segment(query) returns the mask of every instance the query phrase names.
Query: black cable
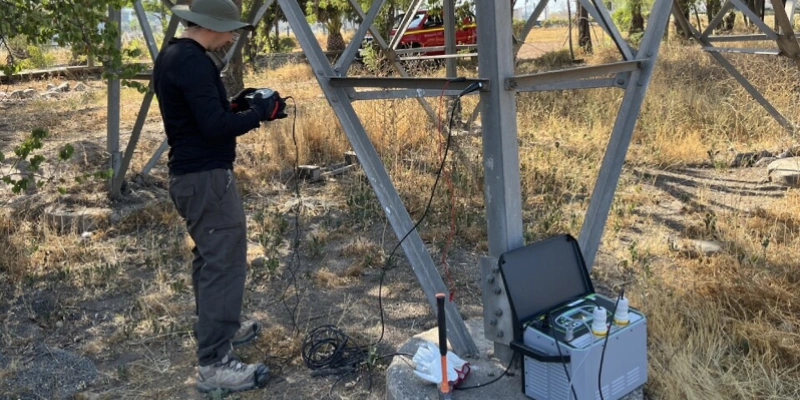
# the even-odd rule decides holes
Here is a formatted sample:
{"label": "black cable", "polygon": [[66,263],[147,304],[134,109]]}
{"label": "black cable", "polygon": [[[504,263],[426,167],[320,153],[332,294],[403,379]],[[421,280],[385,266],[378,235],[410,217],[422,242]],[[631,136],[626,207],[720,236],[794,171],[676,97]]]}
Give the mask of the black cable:
{"label": "black cable", "polygon": [[337,327],[332,325],[322,325],[309,332],[304,339],[301,349],[301,354],[306,366],[313,371],[326,370],[352,370],[367,358],[366,349],[358,345],[352,338]]}
{"label": "black cable", "polygon": [[514,355],[506,368],[502,374],[495,378],[490,381],[476,385],[472,386],[462,387],[454,387],[454,390],[460,390],[460,391],[476,389],[488,386],[496,382],[508,373],[513,362],[517,355]]}
{"label": "black cable", "polygon": [[[436,178],[423,214],[415,224],[400,240],[393,248],[382,269],[379,285],[379,297],[378,295],[381,323],[381,333],[380,337],[376,343],[376,345],[381,342],[384,336],[385,330],[384,312],[382,304],[382,288],[386,273],[397,250],[411,233],[413,233],[426,217],[430,209],[434,195],[444,167],[451,142],[453,117],[453,112],[451,111],[448,125],[449,127],[447,139],[443,158],[436,175]],[[458,96],[453,105],[460,101],[461,96]]]}
{"label": "black cable", "polygon": [[328,397],[332,399],[333,397],[334,390],[337,384],[342,381],[345,377],[349,376],[353,371],[350,371],[343,375],[338,379],[334,382],[329,390]]}
{"label": "black cable", "polygon": [[[296,269],[299,269],[300,263],[300,256],[299,247],[301,231],[300,226],[300,216],[302,209],[302,203],[299,185],[299,178],[298,174],[299,164],[299,148],[296,137],[297,107],[296,100],[290,96],[283,99],[287,100],[291,99],[294,106],[292,129],[292,138],[295,149],[294,176],[295,186],[295,195],[298,201],[294,220],[295,230],[295,236],[292,245],[292,255],[287,268],[291,276],[290,284],[285,287],[281,297],[281,301],[289,314],[295,330],[295,335],[300,332],[299,326],[297,322],[296,313],[300,302],[296,276]],[[295,300],[294,306],[290,308],[286,301],[286,294],[291,284],[294,288]]]}
{"label": "black cable", "polygon": [[[558,338],[556,336],[555,322],[552,318],[552,314],[549,314],[548,317],[552,329],[553,335],[552,335],[555,342],[560,359],[566,376],[567,382],[571,382],[572,379],[569,374],[565,359],[561,350]],[[574,386],[570,385],[570,389],[575,400],[579,399],[578,398],[574,388]]]}
{"label": "black cable", "polygon": [[[305,364],[312,371],[311,376],[316,377],[335,375],[341,375],[331,386],[328,396],[332,398],[336,386],[348,376],[359,371],[360,367],[367,361],[369,356],[366,348],[357,344],[354,339],[335,326],[331,325],[322,325],[309,332],[304,339],[301,349],[301,354]],[[371,391],[371,375],[368,385]]]}
{"label": "black cable", "polygon": [[611,323],[609,323],[601,354],[598,376],[598,387],[600,395],[601,400],[604,400],[602,389],[602,382],[601,384],[604,357],[608,341],[611,334],[611,325],[613,325],[613,319],[616,312],[617,307],[620,300],[624,295],[624,286],[616,300],[613,310],[611,314]]}
{"label": "black cable", "polygon": [[[335,375],[343,374],[332,384],[328,396],[332,398],[335,387],[348,376],[353,373],[370,358],[365,349],[358,345],[347,335],[338,328],[332,325],[323,325],[309,332],[304,340],[302,348],[302,356],[306,366],[312,370],[312,376]],[[458,96],[454,102],[450,113],[447,141],[443,158],[440,166],[427,204],[422,216],[394,247],[381,270],[378,299],[379,303],[381,323],[381,334],[374,346],[380,343],[384,337],[385,331],[385,320],[382,302],[382,288],[386,274],[395,253],[405,240],[421,223],[427,215],[430,209],[434,195],[444,167],[451,142],[454,111],[462,96],[468,93],[481,88],[483,84],[478,83],[471,85]],[[377,360],[399,355],[413,358],[411,354],[397,352],[376,357]],[[372,373],[372,365],[369,364],[369,388],[371,391]],[[508,372],[510,364],[502,375],[491,382],[475,387],[480,387],[493,383]]]}
{"label": "black cable", "polygon": [[451,105],[450,115],[448,125],[448,133],[443,158],[436,174],[436,178],[423,214],[415,224],[400,240],[394,247],[390,253],[381,271],[381,275],[379,281],[379,293],[378,297],[381,323],[381,334],[375,345],[379,344],[384,337],[385,327],[384,310],[382,304],[382,288],[386,273],[397,250],[411,233],[417,229],[417,228],[426,217],[430,209],[435,192],[445,165],[452,138],[452,130],[455,111],[463,96],[467,94],[483,87],[482,83],[473,83],[458,95]]}

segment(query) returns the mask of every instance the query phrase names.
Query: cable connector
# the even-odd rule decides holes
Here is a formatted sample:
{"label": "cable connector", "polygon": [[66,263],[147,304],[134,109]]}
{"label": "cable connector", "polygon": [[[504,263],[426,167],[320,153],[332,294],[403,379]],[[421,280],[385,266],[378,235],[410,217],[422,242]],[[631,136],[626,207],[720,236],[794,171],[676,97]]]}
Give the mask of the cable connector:
{"label": "cable connector", "polygon": [[606,336],[608,332],[607,317],[606,310],[602,307],[597,306],[593,312],[592,333],[596,336]]}
{"label": "cable connector", "polygon": [[567,326],[564,338],[564,341],[568,343],[574,340],[574,327],[575,329],[574,323],[569,323]]}
{"label": "cable connector", "polygon": [[459,94],[459,97],[473,92],[477,90],[479,90],[483,88],[483,82],[475,82],[471,84],[466,88]]}
{"label": "cable connector", "polygon": [[621,326],[627,325],[629,322],[629,303],[627,297],[623,297],[619,300],[614,316],[614,323]]}

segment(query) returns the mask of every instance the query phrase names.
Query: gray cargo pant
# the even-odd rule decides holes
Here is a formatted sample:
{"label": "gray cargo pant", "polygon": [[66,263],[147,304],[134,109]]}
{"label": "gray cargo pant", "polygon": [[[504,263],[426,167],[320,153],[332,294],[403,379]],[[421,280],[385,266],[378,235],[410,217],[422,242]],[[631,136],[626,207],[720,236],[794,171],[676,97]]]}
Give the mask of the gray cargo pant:
{"label": "gray cargo pant", "polygon": [[189,235],[194,241],[192,269],[192,279],[198,319],[194,328],[198,346],[197,355],[200,367],[210,365],[222,359],[231,349],[231,339],[239,328],[246,273],[246,221],[242,203],[232,171],[225,169],[214,170],[171,176],[169,184],[170,196],[180,215],[185,220]]}

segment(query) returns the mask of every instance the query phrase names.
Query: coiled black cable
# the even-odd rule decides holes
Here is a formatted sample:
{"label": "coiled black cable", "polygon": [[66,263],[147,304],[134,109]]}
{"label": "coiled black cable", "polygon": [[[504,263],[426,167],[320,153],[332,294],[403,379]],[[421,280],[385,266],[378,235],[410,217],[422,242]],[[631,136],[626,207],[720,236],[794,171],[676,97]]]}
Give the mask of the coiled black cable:
{"label": "coiled black cable", "polygon": [[360,346],[348,335],[334,325],[322,325],[309,332],[304,339],[302,346],[302,357],[306,366],[313,371],[327,370],[325,372],[311,373],[317,376],[342,373],[354,369],[367,358],[367,350]]}

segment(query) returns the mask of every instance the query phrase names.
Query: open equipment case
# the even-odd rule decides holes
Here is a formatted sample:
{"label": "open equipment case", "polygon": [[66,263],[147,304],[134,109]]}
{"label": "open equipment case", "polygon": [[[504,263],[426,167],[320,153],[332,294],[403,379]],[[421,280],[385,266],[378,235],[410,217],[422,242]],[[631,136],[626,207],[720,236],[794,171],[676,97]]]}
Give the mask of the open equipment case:
{"label": "open equipment case", "polygon": [[[595,335],[591,329],[594,309],[599,306],[605,309],[607,321],[612,321],[616,298],[610,299],[595,292],[577,241],[571,235],[560,235],[504,253],[499,260],[499,266],[511,307],[514,326],[514,337],[510,348],[523,356],[522,369],[522,390],[528,397],[538,400],[564,399],[583,400],[601,400],[600,386],[603,400],[618,400],[647,382],[647,336],[645,315],[630,307],[626,325],[612,324],[607,337]],[[602,379],[598,382],[602,360]],[[567,332],[572,325],[572,336]]]}

